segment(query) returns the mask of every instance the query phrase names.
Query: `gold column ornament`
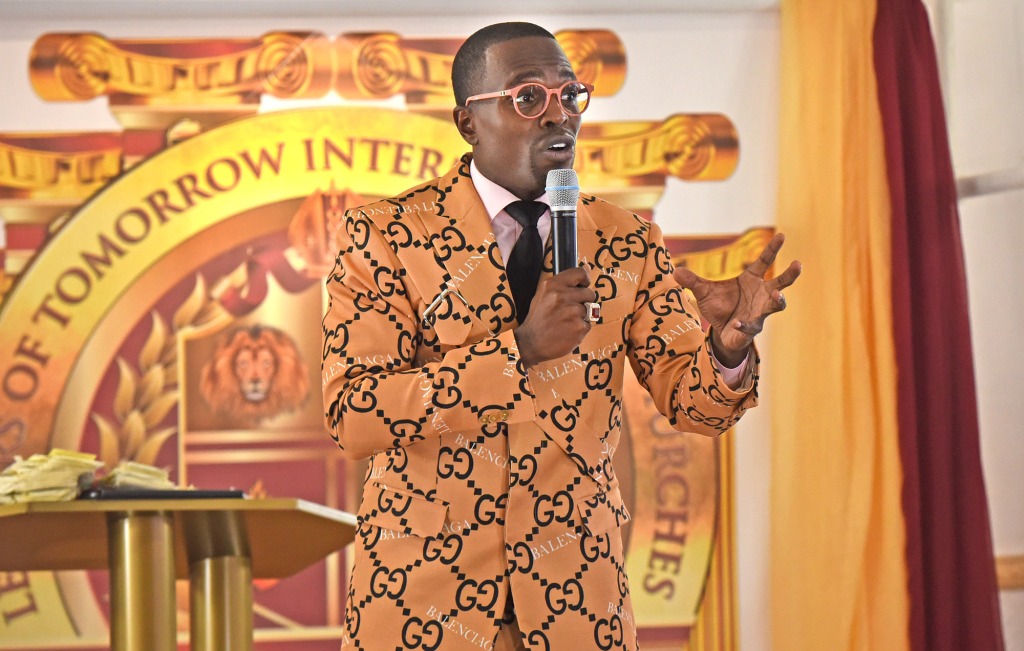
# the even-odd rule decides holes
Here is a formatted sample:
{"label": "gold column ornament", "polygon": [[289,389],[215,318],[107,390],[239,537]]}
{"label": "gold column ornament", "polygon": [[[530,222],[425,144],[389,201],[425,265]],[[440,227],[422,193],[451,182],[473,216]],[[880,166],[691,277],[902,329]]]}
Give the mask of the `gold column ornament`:
{"label": "gold column ornament", "polygon": [[28,263],[35,252],[73,209],[120,174],[122,170],[122,139],[119,133],[98,132],[65,134],[49,133],[0,133],[0,223],[5,232],[5,246],[0,251],[0,299],[4,296],[13,280]]}
{"label": "gold column ornament", "polygon": [[718,238],[706,236],[686,238],[690,246],[686,251],[674,252],[673,261],[674,266],[682,266],[705,278],[715,280],[731,278],[742,273],[746,267],[756,261],[760,253],[775,234],[774,229],[769,227],[756,227],[748,230],[737,236],[723,236]]}
{"label": "gold column ornament", "polygon": [[422,95],[426,94],[451,95],[450,76],[453,56],[461,41],[457,39],[403,39],[399,34],[388,32],[348,33],[340,35],[336,41],[337,71],[336,89],[341,96],[350,99],[385,99],[401,93]]}
{"label": "gold column ornament", "polygon": [[597,174],[631,179],[652,174],[670,175],[683,180],[724,180],[732,174],[738,162],[738,139],[734,126],[726,116],[718,114],[675,114],[660,122],[616,122],[584,124],[581,130],[581,143],[577,158],[577,167],[580,174]]}
{"label": "gold column ornament", "polygon": [[608,30],[563,30],[555,34],[580,81],[595,85],[595,96],[614,96],[621,88],[626,76],[626,57],[624,45],[615,33]]}
{"label": "gold column ornament", "polygon": [[[454,56],[464,39],[454,38],[440,39],[406,38],[391,32],[343,33],[336,41],[337,65],[338,74],[335,88],[342,97],[350,99],[385,99],[404,93],[409,109],[448,114],[454,105],[451,82],[451,72]],[[596,96],[609,96],[619,91],[625,78],[625,52],[623,44],[614,33],[607,30],[566,30],[555,34],[582,82],[594,83]]]}
{"label": "gold column ornament", "polygon": [[121,173],[122,146],[120,133],[0,133],[0,199],[26,199],[69,200],[77,203],[94,193]]}
{"label": "gold column ornament", "polygon": [[718,114],[675,114],[660,122],[620,122],[584,123],[580,131],[576,163],[582,186],[602,197],[636,211],[651,210],[663,194],[665,177],[670,176],[689,181],[725,180],[735,171],[739,158],[738,137],[734,126],[726,116]]}
{"label": "gold column ornament", "polygon": [[96,33],[54,33],[42,35],[33,45],[29,76],[38,95],[48,101],[86,101],[106,94],[115,117],[128,129],[166,129],[186,117],[208,128],[226,120],[256,113],[263,93],[282,98],[307,98],[323,96],[330,88],[334,73],[330,43],[317,32],[270,32],[256,39],[108,39]]}

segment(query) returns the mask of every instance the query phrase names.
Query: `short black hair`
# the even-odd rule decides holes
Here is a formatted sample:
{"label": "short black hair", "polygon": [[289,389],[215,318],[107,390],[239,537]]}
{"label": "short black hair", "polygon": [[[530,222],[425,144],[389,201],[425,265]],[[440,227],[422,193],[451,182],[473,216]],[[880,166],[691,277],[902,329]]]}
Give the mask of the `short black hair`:
{"label": "short black hair", "polygon": [[536,24],[525,22],[506,22],[489,25],[475,32],[461,45],[454,58],[452,70],[452,84],[457,106],[464,106],[467,98],[473,95],[483,75],[486,53],[492,45],[524,37],[545,37],[556,40],[552,33]]}

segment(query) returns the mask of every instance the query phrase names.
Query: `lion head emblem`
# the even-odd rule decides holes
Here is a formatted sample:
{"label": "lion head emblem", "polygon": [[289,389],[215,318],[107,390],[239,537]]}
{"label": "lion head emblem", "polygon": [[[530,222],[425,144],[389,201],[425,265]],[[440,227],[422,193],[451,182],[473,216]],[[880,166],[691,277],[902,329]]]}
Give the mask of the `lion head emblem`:
{"label": "lion head emblem", "polygon": [[306,367],[292,338],[280,330],[270,327],[258,325],[229,332],[218,339],[213,356],[201,369],[200,391],[211,410],[250,423],[255,422],[292,411],[302,404],[308,396],[309,386]]}

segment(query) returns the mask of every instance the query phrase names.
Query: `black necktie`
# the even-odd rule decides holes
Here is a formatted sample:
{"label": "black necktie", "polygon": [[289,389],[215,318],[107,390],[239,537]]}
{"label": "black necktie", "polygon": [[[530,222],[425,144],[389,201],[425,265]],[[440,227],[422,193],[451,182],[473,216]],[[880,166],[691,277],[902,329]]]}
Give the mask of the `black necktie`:
{"label": "black necktie", "polygon": [[525,320],[538,283],[543,259],[543,246],[537,227],[537,223],[540,217],[549,207],[541,202],[520,200],[512,202],[504,210],[524,228],[509,257],[506,270],[516,308],[517,319],[520,324]]}

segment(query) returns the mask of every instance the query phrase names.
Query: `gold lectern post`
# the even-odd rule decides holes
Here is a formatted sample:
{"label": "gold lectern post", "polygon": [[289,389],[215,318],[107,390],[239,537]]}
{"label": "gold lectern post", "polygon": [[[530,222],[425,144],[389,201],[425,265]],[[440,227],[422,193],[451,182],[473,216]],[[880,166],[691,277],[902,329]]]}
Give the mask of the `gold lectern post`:
{"label": "gold lectern post", "polygon": [[189,533],[186,540],[190,580],[190,631],[192,651],[233,651],[237,649],[249,650],[252,646],[253,619],[252,602],[252,572],[251,553],[242,519],[237,512],[201,512],[185,514],[185,526]]}
{"label": "gold lectern post", "polygon": [[176,647],[173,538],[171,514],[164,512],[122,512],[108,514],[109,560],[111,592],[110,615],[111,641],[112,649],[140,649],[149,648],[155,651],[174,651]]}

